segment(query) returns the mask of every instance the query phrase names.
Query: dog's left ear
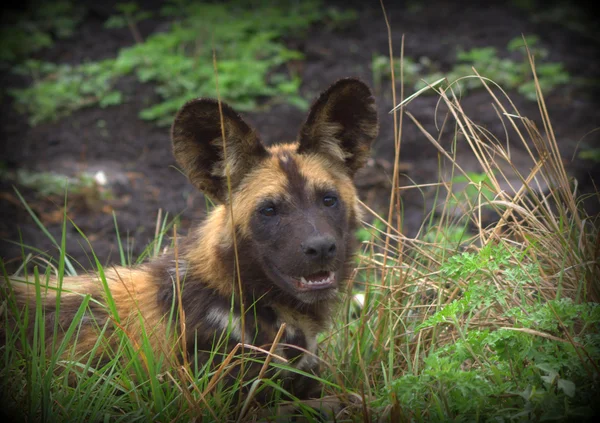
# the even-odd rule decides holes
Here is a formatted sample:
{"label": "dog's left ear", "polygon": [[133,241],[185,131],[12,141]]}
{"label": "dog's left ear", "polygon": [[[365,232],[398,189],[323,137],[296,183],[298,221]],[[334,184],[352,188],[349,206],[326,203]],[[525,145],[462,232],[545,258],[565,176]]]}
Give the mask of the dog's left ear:
{"label": "dog's left ear", "polygon": [[298,153],[311,153],[322,154],[333,160],[343,164],[350,176],[365,164],[370,154],[370,148],[371,144],[378,134],[378,122],[375,102],[369,87],[358,79],[348,78],[338,81],[322,93],[313,105],[306,121],[300,131]]}

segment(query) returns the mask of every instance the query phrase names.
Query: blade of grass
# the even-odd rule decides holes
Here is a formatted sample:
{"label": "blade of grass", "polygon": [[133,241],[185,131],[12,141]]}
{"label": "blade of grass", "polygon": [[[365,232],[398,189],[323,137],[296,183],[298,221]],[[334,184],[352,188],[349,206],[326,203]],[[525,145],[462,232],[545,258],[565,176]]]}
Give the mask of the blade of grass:
{"label": "blade of grass", "polygon": [[[17,196],[29,214],[36,224],[42,231],[53,243],[60,251],[61,247],[39,219],[33,210],[29,206],[26,201],[15,186],[13,188]],[[64,258],[65,264],[69,271],[70,275],[76,275],[76,272],[69,259],[65,254]]]}

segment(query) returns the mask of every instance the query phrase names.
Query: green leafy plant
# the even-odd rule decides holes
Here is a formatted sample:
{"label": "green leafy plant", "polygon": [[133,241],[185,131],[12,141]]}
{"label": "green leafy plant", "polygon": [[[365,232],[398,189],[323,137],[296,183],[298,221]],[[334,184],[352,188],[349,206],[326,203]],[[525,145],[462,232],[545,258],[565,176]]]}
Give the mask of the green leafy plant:
{"label": "green leafy plant", "polygon": [[[301,37],[313,23],[328,19],[339,24],[354,18],[351,12],[336,14],[316,0],[297,3],[282,2],[266,5],[259,4],[250,7],[243,2],[228,4],[199,3],[184,1],[171,1],[161,9],[161,15],[172,17],[173,21],[168,30],[154,34],[132,46],[121,50],[116,58],[74,66],[46,64],[30,60],[16,71],[32,76],[34,83],[28,88],[8,91],[15,97],[18,109],[30,115],[32,125],[62,117],[82,107],[98,104],[102,107],[120,103],[123,99],[121,93],[113,88],[121,76],[133,73],[141,83],[152,83],[162,101],[139,112],[142,119],[155,121],[160,125],[170,124],[173,115],[184,102],[199,95],[217,97],[213,50],[216,54],[216,68],[219,78],[219,95],[238,110],[256,110],[261,100],[269,99],[264,108],[280,102],[286,102],[301,108],[308,108],[308,102],[299,94],[300,78],[290,67],[285,71],[285,65],[304,58],[301,53],[287,48],[282,41],[283,37],[294,36]],[[134,3],[122,3],[118,7],[122,14],[109,20],[107,25],[116,26],[126,23],[132,28],[136,22],[149,16]]]}
{"label": "green leafy plant", "polygon": [[[587,393],[594,388],[588,379],[589,363],[578,359],[577,348],[584,348],[593,360],[598,360],[597,333],[579,347],[564,342],[559,338],[563,333],[562,327],[568,328],[572,336],[579,337],[581,328],[597,326],[600,322],[600,306],[595,303],[576,304],[568,298],[547,301],[525,302],[510,308],[511,296],[526,297],[527,286],[542,276],[525,254],[501,245],[489,245],[476,252],[466,252],[450,257],[441,268],[441,273],[460,285],[464,280],[468,285],[461,298],[453,301],[435,313],[421,324],[417,330],[427,327],[455,326],[461,336],[457,341],[438,350],[424,361],[426,365],[416,384],[428,384],[433,380],[444,381],[449,391],[442,391],[442,401],[448,408],[445,413],[461,415],[484,415],[489,419],[506,419],[519,417],[526,420],[564,419],[591,416],[593,412]],[[480,322],[498,306],[504,307],[504,316],[514,321],[505,323],[507,327],[494,331],[480,327]],[[395,389],[402,390],[404,383],[416,383],[409,373],[393,385]],[[503,279],[511,281],[512,291],[490,281]],[[504,408],[497,408],[495,397],[504,393]],[[426,404],[418,404],[418,409],[424,409]]]}
{"label": "green leafy plant", "polygon": [[[449,71],[445,72],[441,70],[439,65],[424,57],[416,61],[409,57],[404,57],[404,80],[407,85],[412,86],[415,90],[419,90],[442,78],[446,78],[456,92],[463,95],[474,89],[479,89],[483,87],[481,80],[473,74],[472,67],[482,76],[492,80],[504,89],[515,89],[526,98],[532,101],[536,101],[536,89],[529,63],[525,58],[525,44],[535,56],[541,59],[536,66],[536,71],[539,85],[545,94],[551,92],[555,87],[571,82],[571,77],[562,64],[557,62],[545,62],[548,52],[544,49],[539,47],[539,39],[536,35],[524,38],[515,38],[508,43],[506,51],[515,55],[521,56],[520,60],[500,57],[496,48],[492,47],[474,48],[466,51],[458,50],[456,63]],[[382,78],[390,78],[389,61],[388,57],[375,55],[372,62],[372,69],[376,86],[380,85]],[[398,79],[400,74],[400,59],[394,59],[395,78]]]}
{"label": "green leafy plant", "polygon": [[[140,118],[156,121],[160,124],[169,124],[173,114],[186,101],[200,94],[209,97],[217,97],[215,71],[213,67],[213,46],[216,53],[220,95],[239,110],[257,109],[257,99],[271,97],[271,102],[284,101],[303,107],[308,105],[298,94],[300,80],[296,75],[290,78],[283,73],[274,71],[289,61],[303,59],[299,52],[287,49],[279,40],[287,33],[306,30],[311,23],[323,18],[323,14],[314,12],[316,4],[309,2],[290,6],[279,5],[267,8],[229,8],[224,5],[210,4],[180,3],[178,8],[183,8],[184,17],[174,22],[170,31],[152,35],[144,43],[124,50],[120,53],[116,63],[117,68],[135,72],[140,82],[150,82],[154,84],[162,102],[141,111]],[[176,13],[179,9],[172,6],[162,11],[166,14]]]}
{"label": "green leafy plant", "polygon": [[78,66],[60,65],[30,59],[23,64],[15,68],[15,72],[31,76],[35,82],[31,87],[20,89],[9,89],[9,93],[15,98],[15,106],[20,112],[29,114],[29,124],[34,125],[42,122],[53,121],[68,115],[74,111],[86,106],[97,105],[104,107],[122,103],[122,94],[113,88],[119,73],[114,71],[114,59],[108,59],[98,62],[89,62]]}
{"label": "green leafy plant", "polygon": [[83,18],[85,12],[84,8],[74,2],[67,0],[51,2],[33,1],[26,13],[12,13],[3,11],[2,20],[2,25],[0,29],[0,62],[15,62],[26,58],[31,54],[44,48],[52,46],[55,38],[62,39],[70,37]]}

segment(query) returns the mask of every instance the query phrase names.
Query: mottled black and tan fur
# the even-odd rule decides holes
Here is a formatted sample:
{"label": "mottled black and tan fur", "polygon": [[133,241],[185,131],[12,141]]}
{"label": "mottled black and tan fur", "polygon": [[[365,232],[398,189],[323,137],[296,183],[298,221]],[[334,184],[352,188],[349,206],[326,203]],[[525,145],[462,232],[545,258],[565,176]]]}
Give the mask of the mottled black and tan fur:
{"label": "mottled black and tan fur", "polygon": [[[199,99],[188,102],[177,113],[172,128],[173,151],[177,161],[193,185],[218,203],[202,224],[178,244],[177,253],[171,252],[139,267],[106,269],[106,277],[117,308],[120,324],[134,340],[141,337],[143,324],[155,351],[175,351],[175,336],[167,338],[170,312],[179,302],[176,280],[182,285],[181,301],[184,313],[187,354],[206,356],[223,332],[230,333],[223,352],[242,342],[269,349],[281,325],[286,325],[277,353],[305,372],[318,372],[316,335],[327,329],[335,306],[350,274],[355,230],[359,222],[358,198],[353,181],[354,174],[367,160],[371,144],[378,132],[376,108],[369,88],[357,79],[342,79],[322,93],[313,105],[295,143],[264,146],[255,131],[230,107],[211,99]],[[83,297],[65,291],[91,294],[94,300],[105,302],[102,286],[96,274],[64,278],[60,314],[52,313],[54,298],[51,292],[45,297],[47,327],[52,328],[57,317],[61,328],[68,326]],[[83,354],[97,342],[98,330],[109,318],[109,310],[92,303],[93,307],[83,324],[75,346]],[[293,376],[286,386],[298,397],[310,397],[314,387]],[[36,302],[32,286],[13,284],[19,303]],[[226,141],[226,153],[223,144],[221,121]],[[248,365],[251,376],[259,370]],[[241,304],[246,311],[242,326]],[[238,275],[243,293],[239,296]]]}

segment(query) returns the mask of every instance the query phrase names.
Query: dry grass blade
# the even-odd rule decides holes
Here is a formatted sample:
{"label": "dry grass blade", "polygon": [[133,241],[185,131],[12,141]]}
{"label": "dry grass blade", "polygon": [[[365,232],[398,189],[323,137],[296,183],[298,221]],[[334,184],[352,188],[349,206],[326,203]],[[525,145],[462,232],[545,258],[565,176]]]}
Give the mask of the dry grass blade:
{"label": "dry grass blade", "polygon": [[[422,193],[427,206],[423,225],[414,238],[406,237],[396,223],[403,210],[393,196],[386,219],[366,205],[361,204],[376,223],[364,223],[371,239],[363,241],[354,284],[363,287],[364,307],[355,315],[349,302],[346,311],[350,311],[336,333],[353,340],[358,345],[341,343],[336,334],[325,340],[327,355],[344,370],[346,386],[365,387],[366,403],[373,392],[367,390],[379,385],[394,386],[398,380],[427,372],[425,363],[438,352],[459,343],[469,354],[474,368],[483,369],[495,366],[494,361],[471,344],[472,333],[495,333],[501,329],[527,336],[573,347],[574,357],[587,370],[595,368],[588,350],[563,322],[554,302],[579,305],[600,300],[598,283],[600,276],[597,217],[589,216],[579,207],[576,190],[567,175],[543,100],[539,101],[543,124],[541,132],[531,119],[522,116],[507,94],[496,84],[473,70],[470,80],[478,80],[490,96],[493,110],[500,121],[501,133],[496,133],[479,124],[467,112],[453,90],[453,84],[441,89],[438,82],[426,89],[436,91],[440,98],[435,112],[445,112],[444,123],[431,130],[406,109],[421,90],[399,103],[393,110],[407,115],[410,121],[438,151],[440,174],[438,181],[426,181],[402,187],[393,178],[392,185],[394,194],[415,189]],[[524,327],[520,316],[539,309],[552,310],[558,323],[558,328]],[[396,400],[394,388],[390,388],[391,404]],[[399,143],[399,131],[395,126],[395,143]],[[398,166],[400,156],[396,153],[394,166]],[[366,409],[363,418],[373,412]]]}
{"label": "dry grass blade", "polygon": [[282,323],[277,333],[269,351],[267,352],[261,349],[262,351],[266,353],[266,357],[264,362],[261,368],[258,376],[256,380],[252,384],[242,408],[237,421],[241,422],[245,415],[250,405],[255,394],[256,390],[264,377],[266,371],[271,361],[272,357],[275,357],[284,362],[287,361],[282,357],[275,355],[274,353],[285,331],[286,324]]}

